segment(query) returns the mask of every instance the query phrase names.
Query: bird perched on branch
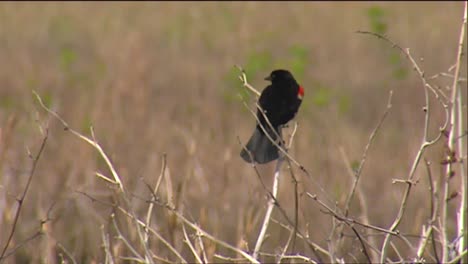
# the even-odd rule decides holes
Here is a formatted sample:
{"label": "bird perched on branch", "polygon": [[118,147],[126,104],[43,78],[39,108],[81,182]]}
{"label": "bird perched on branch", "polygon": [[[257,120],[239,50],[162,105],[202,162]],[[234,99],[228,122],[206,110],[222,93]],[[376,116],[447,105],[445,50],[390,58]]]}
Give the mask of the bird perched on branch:
{"label": "bird perched on branch", "polygon": [[294,118],[301,104],[304,93],[303,87],[299,85],[291,73],[286,70],[281,69],[272,71],[265,80],[271,81],[271,85],[267,86],[262,92],[258,100],[257,113],[257,117],[258,121],[254,132],[247,144],[239,154],[246,162],[264,164],[279,158],[279,149],[272,141],[276,142],[280,146],[282,145],[281,132],[281,127]]}

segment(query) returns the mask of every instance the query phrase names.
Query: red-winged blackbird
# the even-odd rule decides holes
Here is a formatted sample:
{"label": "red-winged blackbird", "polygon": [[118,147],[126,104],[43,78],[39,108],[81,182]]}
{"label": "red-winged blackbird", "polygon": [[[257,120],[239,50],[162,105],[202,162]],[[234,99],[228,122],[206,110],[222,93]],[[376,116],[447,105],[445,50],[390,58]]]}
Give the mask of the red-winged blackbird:
{"label": "red-winged blackbird", "polygon": [[[259,108],[257,111],[257,117],[259,121],[253,134],[245,147],[240,154],[245,161],[251,163],[256,162],[260,164],[267,163],[279,158],[279,150],[271,141],[265,133],[264,130],[268,133],[272,140],[276,142],[281,146],[282,142],[281,135],[281,127],[294,118],[301,104],[304,93],[303,87],[299,85],[288,70],[274,70],[265,80],[271,81],[271,85],[267,86],[263,91],[258,101],[259,107],[265,111],[263,115]],[[266,115],[271,125],[271,127],[265,119]]]}

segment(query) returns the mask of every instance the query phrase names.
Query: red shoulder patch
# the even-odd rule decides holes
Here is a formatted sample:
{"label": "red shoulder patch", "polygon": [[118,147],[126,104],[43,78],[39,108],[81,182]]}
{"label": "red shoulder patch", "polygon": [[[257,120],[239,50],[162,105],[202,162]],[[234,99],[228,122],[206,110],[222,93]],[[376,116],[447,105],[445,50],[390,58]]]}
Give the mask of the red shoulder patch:
{"label": "red shoulder patch", "polygon": [[302,99],[304,95],[304,88],[301,86],[299,86],[298,97],[300,99]]}

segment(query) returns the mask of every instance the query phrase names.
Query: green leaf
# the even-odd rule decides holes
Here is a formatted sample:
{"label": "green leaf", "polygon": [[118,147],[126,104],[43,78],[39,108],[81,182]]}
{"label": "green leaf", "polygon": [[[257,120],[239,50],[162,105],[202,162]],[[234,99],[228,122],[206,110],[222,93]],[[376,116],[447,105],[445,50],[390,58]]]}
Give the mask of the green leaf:
{"label": "green leaf", "polygon": [[384,18],[385,12],[382,8],[377,6],[374,6],[367,9],[367,15],[369,19],[371,30],[376,33],[381,34],[385,34],[387,30],[387,25],[384,21]]}
{"label": "green leaf", "polygon": [[369,18],[370,19],[375,21],[381,19],[384,15],[384,11],[381,7],[375,6],[373,6],[367,9],[367,14]]}

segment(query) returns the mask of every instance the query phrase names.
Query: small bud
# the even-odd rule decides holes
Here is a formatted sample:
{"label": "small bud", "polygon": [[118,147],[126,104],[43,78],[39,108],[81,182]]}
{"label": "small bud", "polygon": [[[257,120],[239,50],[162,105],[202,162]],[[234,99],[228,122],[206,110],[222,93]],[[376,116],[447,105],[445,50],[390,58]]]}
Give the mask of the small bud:
{"label": "small bud", "polygon": [[441,133],[446,137],[449,137],[449,131],[446,129],[442,130],[441,129]]}
{"label": "small bud", "polygon": [[449,159],[444,159],[439,163],[442,165],[446,165],[450,163]]}
{"label": "small bud", "polygon": [[447,202],[457,197],[458,196],[458,192],[453,192],[453,194],[452,192],[448,198],[447,197]]}
{"label": "small bud", "polygon": [[455,176],[456,172],[455,174],[455,171],[451,170],[449,173],[449,178],[453,178],[451,177]]}

